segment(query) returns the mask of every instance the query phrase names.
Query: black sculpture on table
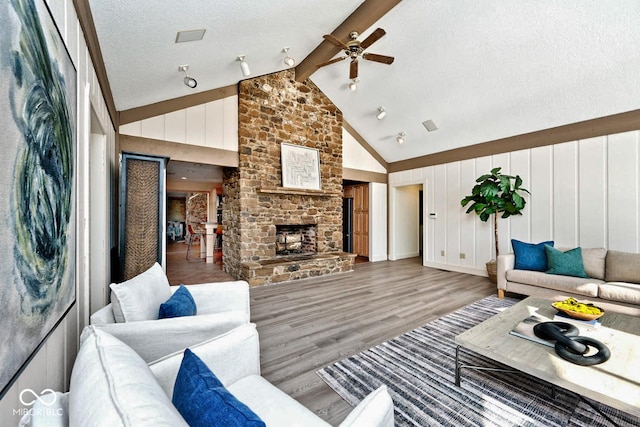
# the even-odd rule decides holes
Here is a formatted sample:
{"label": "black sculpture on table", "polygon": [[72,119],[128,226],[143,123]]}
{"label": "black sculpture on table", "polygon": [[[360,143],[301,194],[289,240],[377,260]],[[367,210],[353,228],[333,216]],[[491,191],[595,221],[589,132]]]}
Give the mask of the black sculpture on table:
{"label": "black sculpture on table", "polygon": [[[544,322],[534,326],[534,331],[535,335],[542,339],[555,341],[555,352],[562,358],[572,363],[584,366],[590,366],[599,364],[607,361],[611,355],[609,348],[601,342],[590,337],[579,336],[579,331],[577,327],[569,323],[552,321],[554,322]],[[598,351],[591,355],[586,355],[591,347]]]}

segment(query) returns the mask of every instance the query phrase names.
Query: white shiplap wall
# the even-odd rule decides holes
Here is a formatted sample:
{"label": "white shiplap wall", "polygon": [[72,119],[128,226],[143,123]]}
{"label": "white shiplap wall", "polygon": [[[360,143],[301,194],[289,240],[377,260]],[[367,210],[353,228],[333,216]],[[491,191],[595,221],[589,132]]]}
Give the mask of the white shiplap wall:
{"label": "white shiplap wall", "polygon": [[[19,394],[26,387],[38,392],[46,388],[63,391],[67,389],[72,366],[76,356],[80,330],[84,325],[79,321],[78,316],[80,302],[78,297],[76,303],[47,340],[0,402],[0,426],[17,426],[20,418],[14,411],[25,409],[19,400]],[[88,166],[88,153],[82,151],[87,148],[92,108],[101,128],[105,131],[109,147],[114,147],[115,135],[88,51],[72,0],[48,0],[47,2],[77,71],[78,117],[78,161],[76,165],[76,176],[81,177]],[[78,193],[79,197],[76,204],[77,230],[76,283],[77,297],[87,290],[89,274],[83,267],[83,260],[90,255],[83,252],[83,244],[87,232],[82,215],[88,201],[82,197],[83,183],[79,183]]]}
{"label": "white shiplap wall", "polygon": [[385,167],[378,162],[347,130],[343,128],[342,134],[343,152],[343,167],[352,169],[368,171],[380,173],[387,173]]}
{"label": "white shiplap wall", "polygon": [[[484,263],[493,258],[493,236],[491,223],[484,223],[461,207],[460,200],[470,192],[477,177],[495,167],[502,167],[503,171],[523,178],[523,186],[531,191],[523,215],[499,221],[499,242],[501,253],[511,252],[510,239],[537,242],[554,239],[557,246],[574,247],[597,247],[634,252],[640,252],[640,131],[629,132],[525,150],[394,173],[389,176],[390,195],[403,186],[422,184],[425,190],[425,265],[478,274],[486,274]],[[392,220],[390,234],[400,233],[408,219],[403,213],[403,206],[395,205],[392,197],[390,209]],[[429,212],[437,213],[437,219],[429,219]]]}
{"label": "white shiplap wall", "polygon": [[120,133],[128,135],[208,147],[232,151],[238,151],[238,97],[234,95],[229,97],[150,118],[120,126]]}

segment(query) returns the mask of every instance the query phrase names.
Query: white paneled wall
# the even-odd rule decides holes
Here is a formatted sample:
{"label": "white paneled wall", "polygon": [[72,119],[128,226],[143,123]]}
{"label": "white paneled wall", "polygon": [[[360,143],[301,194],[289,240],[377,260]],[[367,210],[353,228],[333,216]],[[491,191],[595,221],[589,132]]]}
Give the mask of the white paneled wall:
{"label": "white paneled wall", "polygon": [[238,97],[234,95],[229,97],[139,121],[120,126],[120,133],[128,135],[208,147],[232,151],[238,151]]}
{"label": "white paneled wall", "polygon": [[344,127],[342,132],[343,154],[343,167],[346,168],[382,173],[386,173],[385,167],[378,162]]}
{"label": "white paneled wall", "polygon": [[[402,187],[422,184],[425,190],[425,265],[478,274],[486,274],[484,263],[493,258],[493,234],[491,222],[483,224],[475,214],[465,214],[466,209],[460,206],[460,200],[470,192],[476,178],[496,167],[502,167],[504,172],[522,176],[524,187],[531,191],[523,215],[499,221],[499,242],[501,253],[511,252],[510,239],[536,242],[553,239],[558,247],[604,247],[610,249],[634,252],[640,252],[640,131],[629,132],[502,154],[389,174],[390,194],[402,194]],[[396,197],[390,200],[390,234],[405,233],[408,227],[398,213],[405,209],[403,198]],[[397,249],[390,244],[390,260],[402,254]],[[436,219],[430,219],[428,213],[437,213]],[[413,204],[407,204],[406,208],[413,209]]]}
{"label": "white paneled wall", "polygon": [[[80,301],[76,300],[75,304],[54,330],[12,386],[0,401],[0,426],[17,426],[20,418],[19,411],[27,409],[20,403],[19,395],[22,390],[29,388],[38,393],[45,388],[63,391],[67,389],[71,369],[76,356],[79,336],[82,325],[78,320],[78,308]],[[88,51],[72,0],[48,0],[47,2],[77,71],[78,117],[78,126],[77,130],[79,151],[87,146],[89,124],[91,120],[89,112],[93,109],[99,125],[105,131],[109,147],[113,153],[115,135],[95,72],[90,60]],[[76,267],[77,296],[81,286],[88,286],[89,273],[82,268],[82,260],[89,255],[81,252],[82,245],[77,245]],[[76,210],[78,219],[77,242],[83,241],[88,231],[84,227],[81,215],[89,201],[82,198],[82,183],[78,183],[80,197],[76,202]],[[89,165],[76,163],[76,177],[80,176]],[[78,152],[78,162],[88,161],[87,153]],[[90,90],[88,99],[82,95],[87,84]],[[89,101],[91,108],[86,108]],[[1,345],[11,345],[9,342]]]}
{"label": "white paneled wall", "polygon": [[373,182],[369,184],[369,238],[369,260],[373,262],[378,261],[387,260],[387,184]]}

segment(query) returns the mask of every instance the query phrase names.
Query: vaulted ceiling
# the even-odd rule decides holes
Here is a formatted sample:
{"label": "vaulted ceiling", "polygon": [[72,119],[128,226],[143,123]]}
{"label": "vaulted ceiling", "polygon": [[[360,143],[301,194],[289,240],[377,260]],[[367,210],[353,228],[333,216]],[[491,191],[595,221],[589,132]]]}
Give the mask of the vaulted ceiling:
{"label": "vaulted ceiling", "polygon": [[[283,47],[296,59],[296,72],[311,79],[343,112],[345,120],[385,161],[391,163],[563,125],[640,109],[640,3],[636,0],[516,0],[364,0],[213,0],[148,1],[88,0],[115,108],[122,111],[235,84],[241,80],[285,69]],[[333,34],[345,43],[351,30],[360,31],[360,41],[380,26],[387,34],[365,51],[395,57],[392,65],[360,60],[358,90],[349,91],[349,60],[316,69],[315,64],[343,55],[340,50],[322,39],[324,34]],[[202,40],[176,44],[178,31],[206,29]],[[189,65],[188,73],[199,82],[194,90],[184,85],[180,65]],[[252,74],[248,77],[242,75],[236,56],[244,54]],[[432,119],[439,129],[428,133],[421,123]],[[376,120],[377,108],[383,106],[387,112],[383,120]],[[406,144],[396,144],[397,133],[406,132]]]}

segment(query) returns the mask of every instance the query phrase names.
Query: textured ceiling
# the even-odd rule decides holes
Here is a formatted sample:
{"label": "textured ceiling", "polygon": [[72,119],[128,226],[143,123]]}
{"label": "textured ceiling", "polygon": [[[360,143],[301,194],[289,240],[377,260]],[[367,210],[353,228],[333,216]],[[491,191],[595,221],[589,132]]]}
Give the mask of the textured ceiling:
{"label": "textured ceiling", "polygon": [[[377,27],[383,27],[388,34],[366,51],[396,57],[392,66],[360,60],[360,82],[357,92],[348,91],[348,61],[318,69],[310,78],[342,111],[346,120],[388,163],[640,108],[640,3],[636,0],[616,1],[554,0],[517,1],[511,0],[404,0],[359,38],[363,38]],[[245,54],[254,76],[283,70],[281,48],[290,47],[290,54],[300,62],[322,41],[322,36],[338,27],[361,3],[353,0],[295,0],[143,1],[89,0],[117,110],[124,110],[194,93],[181,83],[183,75],[177,71],[178,65],[190,64],[190,74],[198,80],[197,92],[234,84],[243,78],[235,56]],[[174,44],[177,31],[206,28],[203,41]],[[440,129],[428,134],[420,122],[431,118]],[[380,122],[374,117],[378,106],[384,106],[389,114]],[[406,143],[400,147],[394,140],[399,131],[407,132]]]}

